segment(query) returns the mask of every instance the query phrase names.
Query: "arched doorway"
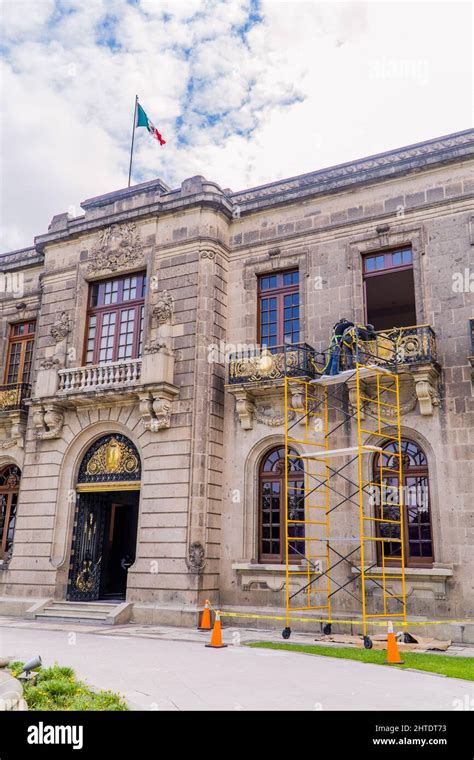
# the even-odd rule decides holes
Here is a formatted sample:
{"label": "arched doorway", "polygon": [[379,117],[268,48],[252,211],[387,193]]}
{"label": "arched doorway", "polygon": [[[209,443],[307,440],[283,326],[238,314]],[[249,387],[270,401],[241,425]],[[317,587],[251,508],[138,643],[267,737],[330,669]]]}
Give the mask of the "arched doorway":
{"label": "arched doorway", "polygon": [[10,558],[13,546],[13,541],[21,474],[20,470],[16,465],[10,464],[0,469],[0,562],[7,563]]}
{"label": "arched doorway", "polygon": [[119,434],[110,434],[100,438],[88,449],[80,465],[76,488],[77,496],[67,598],[75,601],[116,600],[125,599],[128,567],[135,561],[141,469],[140,457],[135,446],[126,436]]}

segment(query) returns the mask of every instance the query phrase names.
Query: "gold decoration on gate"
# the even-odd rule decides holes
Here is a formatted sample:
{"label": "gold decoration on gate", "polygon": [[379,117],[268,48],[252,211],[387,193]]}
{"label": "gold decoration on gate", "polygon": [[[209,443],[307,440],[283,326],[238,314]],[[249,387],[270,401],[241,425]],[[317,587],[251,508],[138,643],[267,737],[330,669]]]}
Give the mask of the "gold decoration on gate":
{"label": "gold decoration on gate", "polygon": [[139,461],[133,450],[129,446],[113,437],[101,446],[92,456],[88,462],[86,468],[87,475],[93,476],[104,474],[125,474],[130,475],[137,472],[139,468]]}

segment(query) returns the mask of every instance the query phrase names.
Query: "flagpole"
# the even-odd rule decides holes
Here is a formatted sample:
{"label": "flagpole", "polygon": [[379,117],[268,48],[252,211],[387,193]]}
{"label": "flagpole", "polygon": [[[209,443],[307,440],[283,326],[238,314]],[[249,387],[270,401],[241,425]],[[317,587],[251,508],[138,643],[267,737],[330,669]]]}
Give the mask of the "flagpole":
{"label": "flagpole", "polygon": [[128,183],[128,187],[130,187],[131,183],[132,162],[133,158],[134,139],[136,122],[136,118],[138,99],[138,95],[136,95],[135,99],[133,119],[132,137],[131,142],[130,160],[129,167]]}

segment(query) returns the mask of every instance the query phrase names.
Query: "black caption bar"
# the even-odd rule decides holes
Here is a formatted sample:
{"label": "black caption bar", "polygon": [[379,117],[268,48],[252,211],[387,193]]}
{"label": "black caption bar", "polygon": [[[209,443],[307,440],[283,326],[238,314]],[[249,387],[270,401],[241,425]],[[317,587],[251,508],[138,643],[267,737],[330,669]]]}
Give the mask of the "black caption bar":
{"label": "black caption bar", "polygon": [[[172,743],[181,754],[188,746],[195,752],[203,742],[207,746],[206,755],[213,745],[220,756],[238,748],[254,754],[261,740],[262,712],[239,711],[230,712],[88,712],[0,712],[0,760],[16,760],[20,757],[95,758],[100,757],[106,760],[148,757],[151,752],[161,754]],[[338,757],[345,751],[376,757],[450,758],[460,760],[474,758],[474,712],[465,710],[449,712],[334,712],[318,711],[301,713],[291,712],[284,718],[290,721],[292,746],[327,752],[329,741]],[[282,712],[266,712],[265,716],[266,736],[273,722],[275,732],[281,730]],[[230,732],[224,732],[225,724],[229,725]]]}

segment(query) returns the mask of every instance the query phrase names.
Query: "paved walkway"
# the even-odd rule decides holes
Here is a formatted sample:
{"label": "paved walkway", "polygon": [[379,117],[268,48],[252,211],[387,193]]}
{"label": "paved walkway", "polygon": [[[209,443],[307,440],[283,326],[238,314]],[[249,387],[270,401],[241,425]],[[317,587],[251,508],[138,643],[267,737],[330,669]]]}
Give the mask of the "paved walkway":
{"label": "paved walkway", "polygon": [[[249,710],[260,709],[283,710],[400,710],[404,709],[449,710],[474,699],[474,683],[428,674],[354,662],[279,651],[251,649],[238,644],[250,640],[282,640],[279,635],[248,629],[224,629],[224,639],[231,645],[226,649],[212,650],[205,647],[210,634],[182,629],[132,625],[112,628],[75,624],[29,622],[19,619],[0,618],[0,655],[24,659],[40,654],[46,666],[57,662],[71,666],[93,686],[121,692],[133,707],[150,710]],[[292,641],[315,639],[307,634],[294,634]]]}

